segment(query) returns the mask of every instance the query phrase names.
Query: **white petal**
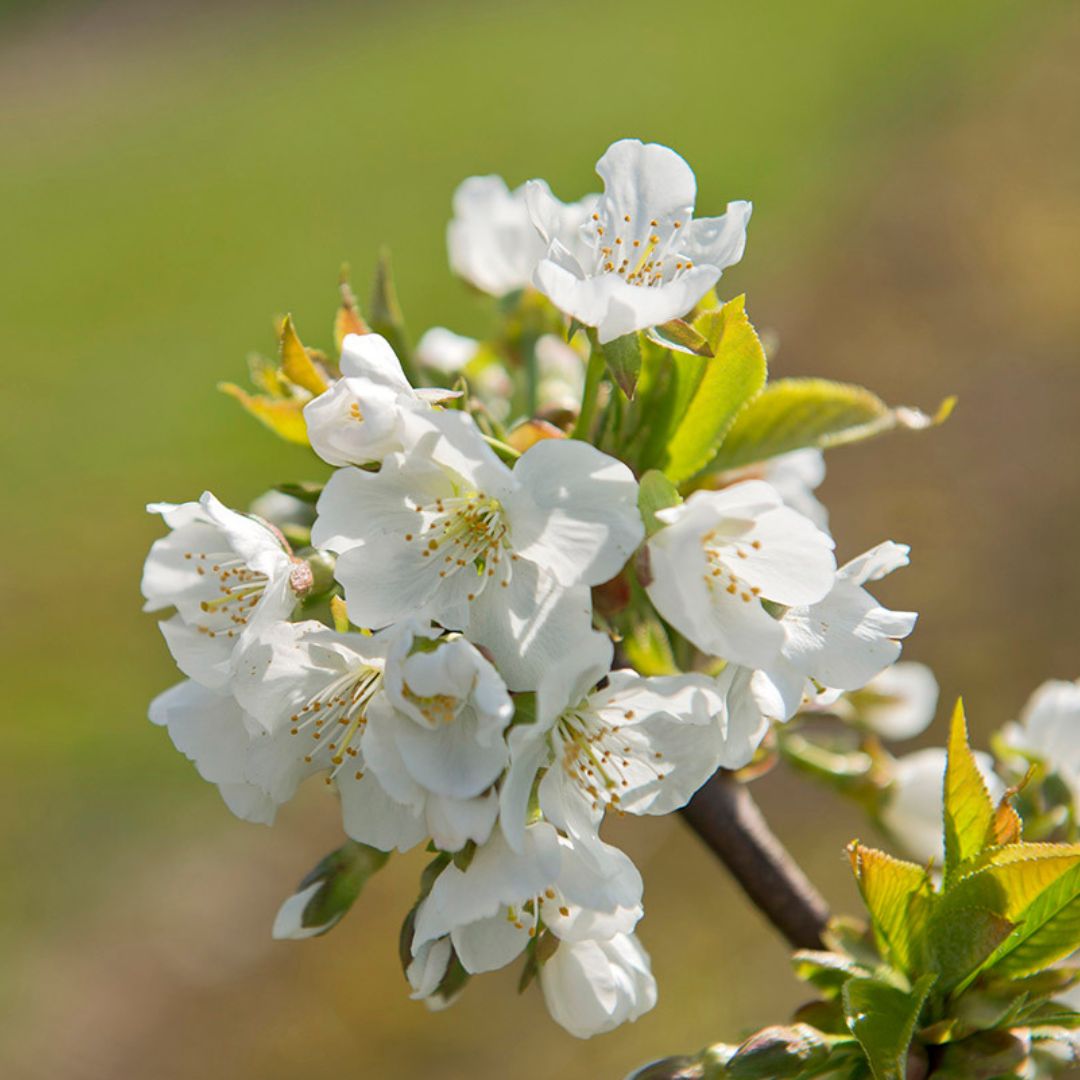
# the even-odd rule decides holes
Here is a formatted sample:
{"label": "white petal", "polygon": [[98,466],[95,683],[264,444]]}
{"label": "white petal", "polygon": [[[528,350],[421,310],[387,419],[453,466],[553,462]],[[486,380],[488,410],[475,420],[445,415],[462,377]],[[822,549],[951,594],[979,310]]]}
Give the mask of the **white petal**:
{"label": "white petal", "polygon": [[586,587],[565,588],[533,563],[522,559],[512,564],[512,574],[506,588],[486,588],[469,607],[468,637],[490,651],[509,689],[513,691],[531,691],[537,688],[544,673],[564,661],[570,643],[578,641],[591,625],[592,613],[591,594]]}
{"label": "white petal", "polygon": [[500,826],[509,845],[516,853],[523,849],[528,811],[528,806],[535,778],[539,770],[547,765],[550,759],[550,750],[545,731],[537,729],[537,724],[516,726],[509,731],[508,740],[510,756],[510,765],[500,787]]}
{"label": "white petal", "polygon": [[544,251],[546,245],[533,225],[526,206],[524,188],[509,192],[504,181],[498,176],[470,177],[458,187],[453,200],[455,218],[448,225],[447,242],[451,267],[455,273],[491,295],[502,296],[527,285],[534,267]]}
{"label": "white petal", "polygon": [[403,372],[400,361],[389,342],[381,334],[347,334],[342,343],[340,366],[343,375],[360,379],[377,386],[382,386],[397,393],[410,393],[412,389]]}
{"label": "white petal", "polygon": [[529,942],[528,928],[509,919],[505,910],[497,914],[456,928],[452,933],[453,945],[464,968],[472,974],[477,974],[501,969],[518,957]]}
{"label": "white petal", "polygon": [[590,281],[606,280],[613,281],[607,294],[607,307],[603,318],[597,325],[599,343],[605,344],[627,334],[659,325],[687,314],[715,283],[720,275],[718,268],[707,265],[701,265],[681,274],[675,279],[656,286],[649,287],[630,285],[616,274],[607,274]]}
{"label": "white petal", "polygon": [[578,626],[578,638],[565,642],[563,663],[551,667],[542,674],[537,693],[536,713],[538,726],[546,731],[565,709],[580,702],[597,683],[608,674],[615,649],[609,636],[596,630],[582,621]]}
{"label": "white petal", "polygon": [[323,887],[324,882],[317,881],[287,898],[276,915],[272,930],[272,937],[276,940],[301,940],[315,936],[325,930],[325,926],[304,927],[302,921],[304,912],[310,899]]}
{"label": "white petal", "polygon": [[677,238],[678,250],[684,256],[689,257],[694,263],[708,264],[722,270],[740,262],[745,249],[746,233],[752,211],[752,203],[745,201],[728,202],[726,214],[715,218],[697,218],[681,231]]}
{"label": "white petal", "polygon": [[425,820],[434,844],[442,851],[458,851],[471,841],[477,844],[487,843],[495,824],[499,810],[498,796],[494,790],[489,790],[484,796],[466,799],[455,799],[429,794],[425,802]]}
{"label": "white petal", "polygon": [[406,970],[406,976],[413,990],[410,997],[415,1000],[424,999],[435,993],[447,972],[452,954],[452,946],[448,937],[438,941],[429,943],[417,953]]}
{"label": "white petal", "polygon": [[648,956],[635,937],[621,935],[606,941],[585,941],[575,944],[563,943],[541,968],[540,979],[546,1005],[554,1020],[576,1037],[585,1038],[611,1030],[623,1023],[635,1020],[654,1006],[657,999],[656,984],[650,970]]}
{"label": "white petal", "polygon": [[450,375],[460,372],[479,351],[480,343],[475,339],[462,336],[444,327],[432,327],[424,333],[417,344],[415,352],[418,362],[443,374]]}
{"label": "white petal", "polygon": [[616,575],[644,537],[644,528],[637,506],[638,486],[630,470],[619,461],[578,440],[543,440],[529,449],[516,464],[513,475],[519,486],[506,510],[514,547],[520,556],[538,563],[565,585],[598,585]]}
{"label": "white petal", "polygon": [[414,811],[391,799],[381,787],[374,776],[365,772],[359,780],[347,769],[338,775],[337,784],[340,795],[345,832],[353,839],[385,851],[396,849],[404,852],[421,842],[426,835],[423,818]]}
{"label": "white petal", "polygon": [[612,144],[597,163],[596,171],[603,181],[605,190],[600,205],[600,215],[609,214],[611,220],[620,221],[628,214],[631,218],[631,228],[646,226],[653,220],[657,221],[657,231],[667,232],[676,221],[686,222],[692,213],[696,196],[696,183],[693,171],[682,157],[668,147],[657,144],[644,144],[635,139],[623,139]]}
{"label": "white petal", "polygon": [[939,694],[938,682],[929,667],[915,662],[899,662],[886,669],[868,683],[863,694],[859,695],[857,707],[860,719],[873,731],[886,739],[897,740],[913,738],[927,728],[934,718]]}
{"label": "white petal", "polygon": [[521,854],[513,852],[499,831],[494,832],[489,842],[478,849],[467,870],[463,872],[451,863],[437,878],[430,893],[417,910],[412,948],[414,955],[425,942],[444,936],[456,928],[497,914],[502,906],[515,905],[542,893],[554,880],[561,862],[558,840],[554,829],[544,823],[529,827]]}

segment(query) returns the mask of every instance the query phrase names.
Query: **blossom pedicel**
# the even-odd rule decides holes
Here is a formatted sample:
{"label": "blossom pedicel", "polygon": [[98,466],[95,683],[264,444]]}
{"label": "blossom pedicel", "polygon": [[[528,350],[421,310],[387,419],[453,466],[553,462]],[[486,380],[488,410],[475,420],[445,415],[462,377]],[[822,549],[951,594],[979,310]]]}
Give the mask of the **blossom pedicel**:
{"label": "blossom pedicel", "polygon": [[[863,587],[908,560],[906,547],[888,543],[837,569],[824,511],[811,493],[824,476],[819,447],[899,426],[926,426],[914,410],[892,410],[867,393],[857,416],[828,406],[850,389],[816,380],[817,405],[842,429],[800,425],[793,405],[783,446],[755,418],[755,406],[782,381],[765,386],[765,357],[740,298],[724,305],[711,290],[743,254],[751,204],[732,201],[721,216],[695,218],[696,180],[687,163],[667,146],[618,140],[598,162],[604,193],[563,205],[540,180],[511,191],[498,177],[472,177],[457,190],[448,240],[452,268],[473,286],[498,298],[500,325],[482,342],[440,327],[426,334],[415,357],[382,276],[370,334],[344,286],[335,360],[303,346],[286,320],[280,365],[259,368],[260,394],[227,388],[250,412],[291,442],[306,442],[334,471],[325,485],[293,483],[257,503],[267,513],[284,505],[281,528],[205,496],[197,503],[151,505],[172,531],[152,546],[142,581],[148,611],[174,611],[160,626],[185,680],[156,699],[150,713],[238,816],[265,823],[313,775],[338,796],[346,844],[317,867],[282,906],[274,936],[300,939],[332,928],[390,852],[428,844],[432,857],[403,933],[405,973],[414,997],[441,1008],[455,1000],[471,976],[520,960],[558,1023],[580,1038],[610,1030],[654,1007],[658,992],[637,933],[644,887],[632,860],[600,837],[605,814],[667,814],[681,808],[718,768],[738,769],[759,757],[770,729],[822,695],[857,691],[895,661],[916,617],[882,608]],[[415,385],[417,369],[456,381],[452,390]]]}

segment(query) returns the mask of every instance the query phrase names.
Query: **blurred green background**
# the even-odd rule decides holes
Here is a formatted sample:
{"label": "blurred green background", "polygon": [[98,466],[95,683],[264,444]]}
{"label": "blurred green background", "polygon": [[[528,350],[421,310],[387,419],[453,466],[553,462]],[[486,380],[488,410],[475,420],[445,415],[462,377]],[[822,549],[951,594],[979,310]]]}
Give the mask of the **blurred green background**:
{"label": "blurred green background", "polygon": [[[361,296],[380,242],[393,248],[402,302],[415,334],[433,322],[481,333],[491,313],[447,273],[443,236],[452,188],[469,173],[500,172],[515,184],[539,174],[567,199],[594,188],[593,163],[611,140],[629,134],[674,145],[697,169],[702,213],[744,196],[756,202],[747,257],[723,282],[726,295],[746,290],[752,319],[779,339],[772,371],[865,381],[892,401],[931,407],[955,391],[961,406],[945,429],[835,452],[823,492],[845,557],[887,536],[913,543],[914,567],[880,589],[881,598],[923,613],[907,655],[934,663],[947,699],[963,690],[978,734],[1011,717],[1037,681],[1078,675],[1080,374],[1080,9],[1068,3],[962,0],[867,5],[850,0],[808,2],[436,3],[70,3],[0,4],[0,331],[4,338],[5,616],[1,626],[6,706],[0,772],[0,1076],[68,1080],[337,1077],[619,1077],[635,1064],[778,1020],[805,995],[789,974],[785,949],[678,820],[633,822],[613,834],[643,866],[648,914],[640,929],[662,988],[659,1008],[619,1034],[578,1043],[548,1020],[535,989],[519,1000],[511,972],[476,980],[454,1010],[433,1016],[409,1000],[396,961],[396,931],[414,889],[419,858],[393,860],[342,927],[312,943],[272,943],[268,930],[279,901],[338,836],[333,805],[320,790],[307,791],[272,830],[239,824],[144,716],[148,699],[177,676],[138,595],[140,563],[159,526],[141,510],[147,500],[192,498],[205,488],[238,505],[274,482],[318,475],[305,454],[278,444],[213,388],[219,379],[243,379],[247,351],[272,349],[271,315],[291,310],[307,343],[328,345],[339,264],[349,260]],[[755,788],[769,816],[838,908],[855,909],[841,845],[869,828],[842,804],[799,779],[772,774]]]}

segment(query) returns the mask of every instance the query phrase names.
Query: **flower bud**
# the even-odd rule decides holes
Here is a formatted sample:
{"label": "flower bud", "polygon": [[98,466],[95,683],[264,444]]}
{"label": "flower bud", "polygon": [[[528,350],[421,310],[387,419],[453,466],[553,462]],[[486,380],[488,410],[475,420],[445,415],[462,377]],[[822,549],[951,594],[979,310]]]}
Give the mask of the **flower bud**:
{"label": "flower bud", "polygon": [[278,940],[290,939],[300,940],[327,932],[345,915],[370,877],[388,861],[389,854],[354,841],[350,841],[321,861],[300,883],[296,892],[283,903],[275,919],[271,935]]}

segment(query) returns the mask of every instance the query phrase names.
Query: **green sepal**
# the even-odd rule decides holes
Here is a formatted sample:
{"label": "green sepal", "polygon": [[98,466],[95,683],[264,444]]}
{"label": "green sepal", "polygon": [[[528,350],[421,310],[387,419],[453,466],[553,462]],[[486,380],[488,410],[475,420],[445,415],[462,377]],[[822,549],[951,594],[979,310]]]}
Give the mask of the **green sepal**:
{"label": "green sepal", "polygon": [[609,373],[629,400],[634,398],[642,361],[642,348],[639,333],[630,333],[614,339],[600,346]]}
{"label": "green sepal", "polygon": [[389,860],[389,853],[351,840],[322,860],[302,879],[297,888],[297,893],[318,883],[320,887],[310,898],[304,908],[301,918],[301,926],[308,929],[317,929],[320,934],[328,931],[347,913],[368,881]]}

